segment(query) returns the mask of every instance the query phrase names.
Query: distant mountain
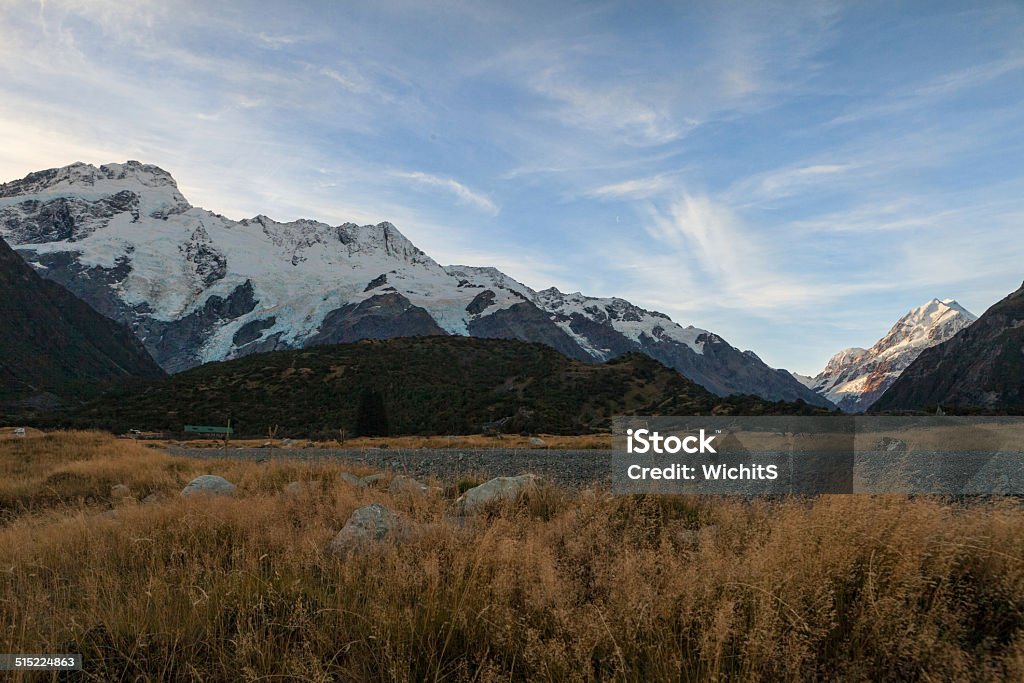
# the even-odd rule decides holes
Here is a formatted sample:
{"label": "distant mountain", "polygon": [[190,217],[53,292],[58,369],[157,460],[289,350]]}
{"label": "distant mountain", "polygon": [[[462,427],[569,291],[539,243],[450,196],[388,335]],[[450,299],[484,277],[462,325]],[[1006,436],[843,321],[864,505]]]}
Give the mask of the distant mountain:
{"label": "distant mountain", "polygon": [[342,427],[350,434],[359,433],[360,414],[369,408],[382,414],[391,434],[444,434],[477,433],[489,426],[508,432],[583,433],[609,427],[612,415],[635,414],[684,415],[701,414],[769,415],[774,414],[825,414],[803,402],[770,402],[754,396],[719,397],[649,357],[633,352],[602,364],[574,361],[544,344],[450,336],[434,336],[377,340],[255,355],[222,363],[212,363],[142,386],[134,385],[113,392],[66,418],[65,425],[123,430],[131,428],[178,431],[187,423],[225,424],[230,417],[239,434],[261,437],[276,425],[280,436],[335,438]]}
{"label": "distant mountain", "polygon": [[752,353],[743,353],[710,331],[678,325],[663,314],[645,310],[621,299],[565,294],[555,289],[536,291],[492,268],[442,267],[405,238],[392,224],[332,226],[306,219],[282,224],[264,216],[235,221],[188,204],[170,174],[157,167],[131,161],[97,167],[80,163],[30,174],[23,179],[0,185],[0,232],[46,277],[63,285],[103,314],[131,328],[165,370],[176,373],[204,363],[264,352],[359,340],[419,335],[450,335],[514,339],[543,343],[574,359],[597,363],[636,350],[664,362],[717,394],[752,393],[772,399],[800,399],[828,407],[828,402],[784,372],[770,368]]}
{"label": "distant mountain", "polygon": [[948,340],[922,352],[872,407],[873,411],[931,410],[938,406],[946,408],[977,409],[1018,413],[1024,410],[1024,284],[1022,287],[988,309],[977,321]]}
{"label": "distant mountain", "polygon": [[800,381],[831,401],[845,412],[862,412],[868,409],[924,350],[948,340],[975,321],[977,317],[951,299],[933,299],[902,316],[889,331],[869,349],[854,347],[839,352],[831,358],[824,369],[814,378],[793,375]]}
{"label": "distant mountain", "polygon": [[105,384],[124,377],[158,377],[164,374],[136,338],[127,330],[101,315],[60,286],[37,275],[30,266],[0,238],[0,408],[0,412],[13,412],[34,407],[44,408],[67,399],[80,398],[94,393]]}

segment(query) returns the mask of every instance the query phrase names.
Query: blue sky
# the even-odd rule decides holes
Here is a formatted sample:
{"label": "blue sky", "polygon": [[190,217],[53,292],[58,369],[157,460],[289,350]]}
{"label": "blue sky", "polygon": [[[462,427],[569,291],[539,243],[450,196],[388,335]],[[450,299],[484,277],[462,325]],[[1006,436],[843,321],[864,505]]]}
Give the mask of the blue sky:
{"label": "blue sky", "polygon": [[905,311],[933,297],[953,297],[978,314],[1024,280],[1024,6],[1020,3],[517,2],[223,3],[6,0],[0,11],[0,180],[79,160],[96,164],[136,158],[171,170],[191,203],[237,218],[264,213],[282,221],[306,216],[333,223],[390,221],[439,262],[496,266],[529,285],[624,298],[716,332],[775,366],[815,374],[839,348],[873,343]]}

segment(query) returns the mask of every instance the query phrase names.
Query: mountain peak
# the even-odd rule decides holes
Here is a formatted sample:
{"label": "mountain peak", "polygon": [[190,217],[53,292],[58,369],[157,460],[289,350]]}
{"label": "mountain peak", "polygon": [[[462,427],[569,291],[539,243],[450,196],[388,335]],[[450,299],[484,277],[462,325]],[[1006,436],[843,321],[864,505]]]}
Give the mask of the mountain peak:
{"label": "mountain peak", "polygon": [[961,317],[972,323],[977,317],[953,299],[949,298],[941,300],[933,297],[931,300],[911,310],[900,319],[890,332],[887,338],[897,332],[898,329],[903,329],[905,334],[907,327],[915,328],[916,332],[911,334],[926,333],[928,329],[940,324],[945,320],[955,317]]}
{"label": "mountain peak", "polygon": [[1022,340],[1020,320],[1024,320],[1024,303],[1021,299],[1023,287],[992,306],[975,322],[961,332],[951,336],[921,353],[875,405],[878,410],[922,410],[929,406],[972,406],[1016,414],[1024,403],[1024,375],[1020,361]]}
{"label": "mountain peak", "polygon": [[130,160],[123,163],[113,163],[97,166],[79,161],[62,167],[33,172],[20,179],[0,185],[0,197],[36,196],[44,199],[50,197],[61,197],[67,200],[94,201],[98,198],[120,195],[119,203],[132,202],[132,195],[141,202],[140,210],[159,218],[188,210],[191,206],[180,193],[176,182],[169,172],[157,166]]}
{"label": "mountain peak", "polygon": [[834,355],[815,379],[815,389],[847,411],[863,411],[869,407],[923,351],[954,336],[978,318],[953,299],[932,299],[904,314],[885,335],[867,350],[857,347],[846,349]]}

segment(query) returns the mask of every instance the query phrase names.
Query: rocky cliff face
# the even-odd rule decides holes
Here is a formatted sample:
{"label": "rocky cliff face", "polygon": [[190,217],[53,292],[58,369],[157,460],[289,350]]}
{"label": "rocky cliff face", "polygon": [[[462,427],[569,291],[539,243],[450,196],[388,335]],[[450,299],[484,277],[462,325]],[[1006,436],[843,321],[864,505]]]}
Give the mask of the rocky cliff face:
{"label": "rocky cliff face", "polygon": [[948,340],[974,322],[978,318],[950,298],[943,301],[933,299],[903,315],[888,332],[869,349],[850,348],[837,353],[820,373],[807,384],[847,412],[862,412],[868,409],[918,357],[924,350]]}
{"label": "rocky cliff face", "polygon": [[0,231],[45,278],[58,282],[105,315],[129,327],[164,369],[174,373],[207,362],[261,352],[368,338],[441,334],[508,338],[544,343],[572,358],[601,361],[635,350],[664,362],[718,394],[749,393],[772,399],[802,400],[827,407],[827,401],[785,373],[778,372],[709,331],[677,324],[661,313],[647,311],[619,298],[602,299],[550,290],[536,291],[492,268],[441,267],[390,224],[332,226],[308,219],[282,223],[261,215],[236,222],[188,203],[167,171],[136,162],[95,167],[80,163],[40,172],[0,186]]}
{"label": "rocky cliff face", "polygon": [[922,352],[873,406],[873,410],[882,411],[931,409],[937,406],[985,409],[1018,413],[1024,410],[1024,284],[1022,287],[991,307],[975,322],[945,341]]}

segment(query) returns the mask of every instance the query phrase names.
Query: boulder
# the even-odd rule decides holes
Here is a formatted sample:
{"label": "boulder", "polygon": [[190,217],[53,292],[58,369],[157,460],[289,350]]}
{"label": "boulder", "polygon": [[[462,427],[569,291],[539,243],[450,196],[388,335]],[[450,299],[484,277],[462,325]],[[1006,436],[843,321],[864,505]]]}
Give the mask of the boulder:
{"label": "boulder", "polygon": [[132,497],[132,492],[128,486],[121,484],[116,484],[111,489],[111,498],[114,500],[121,500]]}
{"label": "boulder", "polygon": [[230,496],[234,494],[236,487],[231,483],[222,477],[215,475],[202,475],[192,480],[182,491],[181,495],[187,497],[198,495],[211,495]]}
{"label": "boulder", "polygon": [[340,479],[350,485],[356,488],[366,488],[367,484],[363,478],[349,472],[342,472],[340,475]]}
{"label": "boulder", "polygon": [[457,509],[463,514],[468,514],[495,503],[507,501],[513,501],[536,486],[540,479],[536,474],[525,474],[513,477],[497,477],[466,491],[456,502]]}
{"label": "boulder", "polygon": [[163,493],[159,492],[153,492],[142,498],[141,502],[144,504],[151,504],[158,503],[163,501],[167,498]]}
{"label": "boulder", "polygon": [[427,485],[411,477],[403,475],[397,475],[392,480],[388,488],[390,493],[425,493],[430,489]]}
{"label": "boulder", "polygon": [[389,478],[385,473],[376,473],[363,477],[361,480],[366,487],[378,487],[383,486],[384,482]]}
{"label": "boulder", "polygon": [[355,510],[341,530],[331,542],[328,547],[329,552],[337,555],[341,555],[358,546],[362,546],[381,541],[389,537],[393,538],[401,534],[404,530],[400,517],[390,509],[379,503],[374,503]]}

